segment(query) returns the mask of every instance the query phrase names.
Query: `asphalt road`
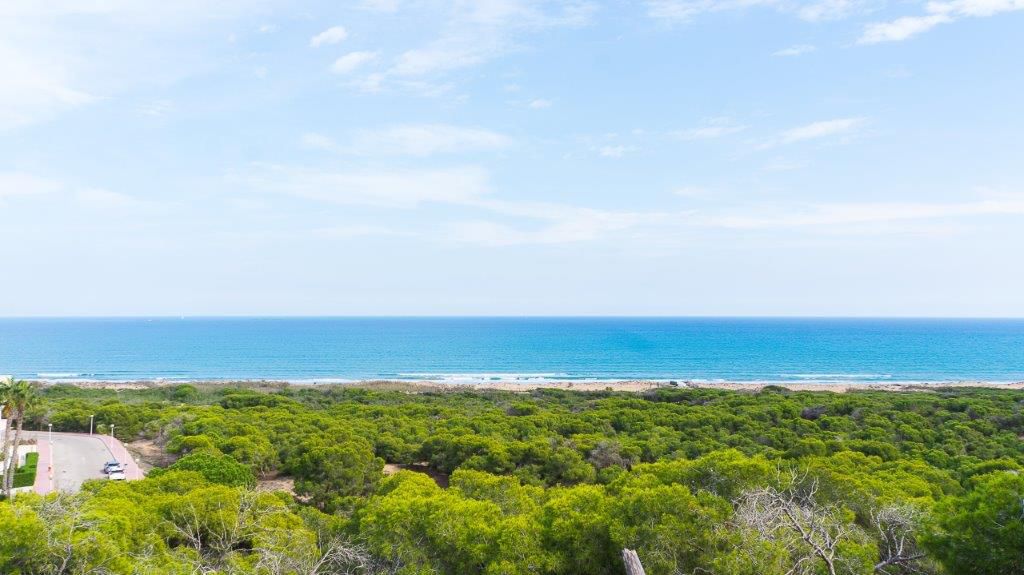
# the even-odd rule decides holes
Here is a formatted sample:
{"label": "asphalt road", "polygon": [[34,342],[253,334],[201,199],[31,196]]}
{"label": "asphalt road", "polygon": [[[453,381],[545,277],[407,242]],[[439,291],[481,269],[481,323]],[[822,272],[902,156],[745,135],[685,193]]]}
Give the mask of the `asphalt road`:
{"label": "asphalt road", "polygon": [[[113,458],[106,445],[97,437],[78,435],[54,433],[52,437],[53,451],[53,490],[77,492],[86,479],[98,479],[106,477],[102,470],[104,464]],[[30,437],[34,437],[40,442],[49,441],[48,432],[24,432]],[[37,473],[44,474],[48,471],[41,466]]]}

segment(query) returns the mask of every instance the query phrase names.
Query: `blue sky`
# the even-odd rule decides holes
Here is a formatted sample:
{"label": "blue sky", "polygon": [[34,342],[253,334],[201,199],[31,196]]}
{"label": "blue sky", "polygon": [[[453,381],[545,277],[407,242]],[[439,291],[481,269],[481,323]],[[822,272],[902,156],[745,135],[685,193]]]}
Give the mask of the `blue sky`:
{"label": "blue sky", "polygon": [[0,315],[401,314],[1022,316],[1024,276],[1024,73],[1024,0],[883,1],[685,0],[547,2],[535,0],[309,2],[250,0],[156,2],[152,0],[4,0],[0,5],[0,250],[5,279],[0,286]]}

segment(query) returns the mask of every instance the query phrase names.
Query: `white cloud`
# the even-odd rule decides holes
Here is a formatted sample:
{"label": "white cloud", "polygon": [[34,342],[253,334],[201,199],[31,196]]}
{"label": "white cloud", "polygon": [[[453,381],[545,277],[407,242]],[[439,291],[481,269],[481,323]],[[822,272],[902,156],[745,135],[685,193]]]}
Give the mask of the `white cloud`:
{"label": "white cloud", "polygon": [[527,244],[552,244],[596,240],[610,233],[624,231],[644,225],[676,222],[682,213],[640,212],[595,209],[547,202],[513,202],[481,197],[468,204],[474,207],[511,218],[522,218],[527,221],[518,226],[486,220],[476,220],[459,223],[453,227],[452,237],[461,241],[493,246]]}
{"label": "white cloud", "polygon": [[1024,0],[955,0],[947,2],[931,1],[925,5],[925,14],[918,16],[906,16],[890,21],[867,24],[857,43],[864,44],[871,44],[887,42],[902,41],[929,30],[940,24],[951,23],[958,19],[968,17],[989,17],[1000,13],[1024,10]]}
{"label": "white cloud", "polygon": [[673,190],[673,194],[680,197],[689,198],[694,198],[707,196],[709,192],[706,188],[695,186],[683,186]]}
{"label": "white cloud", "polygon": [[[520,38],[531,33],[549,28],[582,26],[588,23],[594,10],[594,4],[579,0],[555,3],[538,0],[482,0],[473,2],[454,2],[446,4],[449,8],[444,29],[437,37],[421,46],[407,50],[399,55],[391,67],[381,79],[405,79],[444,75],[454,71],[479,65],[512,52],[522,49]],[[420,85],[398,82],[399,86],[422,92]]]}
{"label": "white cloud", "polygon": [[478,244],[489,246],[504,246],[538,244],[559,244],[593,240],[610,231],[615,231],[629,227],[629,223],[622,225],[589,219],[580,219],[561,222],[544,226],[537,229],[522,229],[496,222],[481,220],[458,223],[452,226],[450,236],[460,242]]}
{"label": "white cloud", "polygon": [[261,166],[248,175],[236,178],[240,183],[259,189],[320,201],[345,205],[360,205],[396,208],[414,208],[425,202],[464,204],[487,193],[489,188],[487,172],[481,168],[472,166],[456,168],[427,170],[353,171],[328,171],[282,166]]}
{"label": "white cloud", "polygon": [[786,130],[781,133],[777,142],[783,144],[789,144],[809,140],[850,133],[864,122],[863,118],[843,118],[816,122]]}
{"label": "white cloud", "polygon": [[947,14],[934,14],[929,16],[911,17],[904,17],[888,22],[868,24],[857,43],[864,44],[871,44],[887,42],[901,41],[931,29],[939,24],[953,21]]}
{"label": "white cloud", "polygon": [[822,1],[808,3],[796,8],[796,12],[799,18],[812,22],[827,21],[843,19],[864,9],[866,2],[865,0],[820,0]]}
{"label": "white cloud", "polygon": [[805,163],[785,159],[783,158],[776,158],[766,163],[762,168],[763,170],[771,172],[785,172],[799,170],[806,167]]}
{"label": "white cloud", "polygon": [[61,183],[53,180],[36,176],[31,174],[20,172],[0,172],[0,198],[19,196],[27,196],[52,193],[59,190],[63,187]]}
{"label": "white cloud", "polygon": [[606,145],[599,148],[598,152],[601,157],[612,158],[621,158],[628,152],[632,151],[633,148],[622,145]]}
{"label": "white cloud", "polygon": [[793,57],[813,52],[817,49],[815,46],[806,44],[797,44],[784,49],[779,50],[773,53],[773,56],[782,57]]}
{"label": "white cloud", "polygon": [[170,2],[159,0],[54,0],[43,2],[16,0],[0,2],[0,130],[41,123],[104,99],[112,99],[138,85],[167,86],[200,70],[209,70],[212,59],[206,44],[196,41],[199,31],[213,31],[218,38],[226,36],[229,26],[237,27],[239,15],[248,17],[274,0],[181,0]]}
{"label": "white cloud", "polygon": [[352,82],[352,85],[363,92],[374,93],[381,91],[385,80],[386,80],[386,75],[382,73],[373,73]]}
{"label": "white cloud", "polygon": [[420,76],[459,69],[480,64],[493,58],[503,50],[499,37],[483,38],[467,36],[444,38],[424,47],[406,51],[400,55],[390,72],[399,76]]}
{"label": "white cloud", "polygon": [[732,9],[762,3],[757,1],[747,2],[718,1],[714,0],[648,0],[645,2],[648,17],[668,23],[684,23],[702,13]]}
{"label": "white cloud", "polygon": [[346,154],[368,156],[374,155],[423,157],[441,154],[453,154],[500,150],[508,147],[512,142],[510,138],[502,134],[481,128],[456,126],[444,124],[401,124],[373,130],[358,130],[352,133],[347,143],[343,145],[324,135],[316,133],[303,134],[302,143],[306,147]]}
{"label": "white cloud", "polygon": [[338,151],[341,149],[334,140],[327,136],[317,133],[307,133],[302,135],[301,142],[304,147],[328,151]]}
{"label": "white cloud", "polygon": [[166,115],[174,108],[174,104],[169,100],[163,99],[165,100],[157,100],[141,104],[137,109],[140,114],[149,116],[160,117]]}
{"label": "white cloud", "polygon": [[271,24],[264,24],[258,27],[257,32],[261,34],[266,34],[275,33],[278,29],[277,25]]}
{"label": "white cloud", "polygon": [[333,239],[344,239],[360,237],[377,236],[407,236],[412,234],[391,228],[380,226],[360,224],[353,224],[349,225],[340,225],[314,229],[313,234],[319,237]]}
{"label": "white cloud", "polygon": [[669,133],[672,137],[683,140],[696,140],[717,138],[738,133],[746,129],[746,126],[735,123],[731,118],[714,118],[706,120],[702,126],[683,130],[679,130]]}
{"label": "white cloud", "polygon": [[310,47],[318,47],[326,45],[333,45],[341,42],[348,37],[348,32],[343,26],[333,26],[312,37],[309,42]]}
{"label": "white cloud", "polygon": [[[449,236],[461,242],[479,244],[486,246],[505,246],[535,244],[558,244],[597,240],[610,233],[626,231],[637,226],[667,218],[667,214],[609,211],[540,204],[526,210],[539,218],[541,224],[523,227],[486,220],[476,220],[458,223],[452,226]],[[537,209],[543,210],[539,215]]]}
{"label": "white cloud", "polygon": [[[22,126],[49,119],[59,113],[94,102],[96,97],[73,86],[74,80],[69,70],[59,62],[58,58],[5,46],[0,38],[0,121],[0,129]],[[4,27],[0,26],[0,35]]]}
{"label": "white cloud", "polygon": [[554,104],[550,100],[544,99],[535,99],[530,101],[528,105],[529,109],[544,109],[549,108]]}
{"label": "white cloud", "polygon": [[362,51],[355,51],[344,55],[335,60],[331,68],[334,73],[341,74],[348,74],[353,72],[364,65],[377,59],[378,55],[376,52]]}
{"label": "white cloud", "polygon": [[79,202],[95,207],[105,208],[110,207],[120,208],[129,207],[137,207],[145,205],[147,203],[129,195],[100,188],[86,188],[76,191],[75,196]]}
{"label": "white cloud", "polygon": [[784,0],[647,0],[645,3],[648,17],[669,24],[677,24],[686,23],[701,14],[746,9],[756,7],[772,8],[780,12],[794,14],[801,19],[814,22],[841,19],[863,10],[867,0],[822,0],[815,2],[792,2]]}
{"label": "white cloud", "polygon": [[[500,200],[492,197],[487,171],[475,166],[436,170],[331,171],[282,166],[256,166],[233,180],[248,188],[341,205],[357,205],[395,209],[413,209],[425,204],[442,204],[477,210],[505,218],[502,222],[480,219],[449,224],[443,237],[490,246],[535,243],[547,244],[594,240],[609,233],[631,229],[641,225],[675,221],[681,215],[658,212],[635,212],[593,209],[554,203]],[[344,227],[322,234],[344,236],[389,233],[374,226],[354,228]]]}
{"label": "white cloud", "polygon": [[703,219],[703,223],[720,227],[740,229],[764,229],[842,225],[987,216],[1024,215],[1024,196],[1012,196],[961,203],[900,203],[894,202],[821,204],[790,211],[761,214],[717,216]]}
{"label": "white cloud", "polygon": [[389,13],[397,12],[399,8],[399,0],[362,0],[359,3],[359,8],[370,11]]}
{"label": "white cloud", "polygon": [[0,172],[0,199],[17,196],[30,196],[58,194],[60,199],[51,201],[63,201],[68,198],[72,198],[80,204],[98,208],[116,208],[149,206],[156,204],[138,199],[132,196],[100,188],[90,187],[76,187],[63,182],[22,172]]}
{"label": "white cloud", "polygon": [[443,154],[498,150],[510,146],[511,140],[505,135],[480,128],[464,127],[441,124],[409,124],[394,126],[379,130],[357,132],[354,142],[354,148],[396,155],[426,156],[438,154]]}

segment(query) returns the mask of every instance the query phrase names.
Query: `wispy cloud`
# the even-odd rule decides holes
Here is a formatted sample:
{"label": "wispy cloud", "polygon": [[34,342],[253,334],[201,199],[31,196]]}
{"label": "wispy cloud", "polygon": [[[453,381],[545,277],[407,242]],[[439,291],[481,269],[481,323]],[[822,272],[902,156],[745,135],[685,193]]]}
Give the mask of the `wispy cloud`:
{"label": "wispy cloud", "polygon": [[52,193],[61,189],[63,184],[57,181],[22,172],[0,172],[0,199],[7,197],[20,196],[27,196]]}
{"label": "wispy cloud", "polygon": [[406,51],[399,56],[389,73],[400,76],[420,76],[459,69],[483,63],[500,53],[502,46],[497,38],[484,39],[469,37],[449,37],[435,42],[427,46]]}
{"label": "wispy cloud", "polygon": [[814,22],[842,19],[859,12],[865,8],[865,0],[822,0],[814,2],[796,3],[783,0],[647,0],[645,3],[648,16],[667,24],[679,24],[689,22],[700,14],[747,9],[757,7],[771,8],[780,12],[793,14],[804,20]]}
{"label": "wispy cloud", "polygon": [[400,230],[384,226],[380,226],[363,224],[349,224],[347,225],[338,225],[314,229],[313,234],[318,237],[332,239],[343,239],[376,236],[408,236],[413,234],[406,230]]}
{"label": "wispy cloud", "polygon": [[645,225],[652,225],[677,220],[683,213],[641,212],[614,210],[604,210],[549,203],[523,202],[507,202],[498,200],[482,199],[475,203],[476,207],[498,214],[528,220],[517,225],[481,219],[459,222],[451,226],[449,236],[459,241],[490,246],[506,246],[532,244],[559,244],[598,240],[610,234],[624,232]]}
{"label": "wispy cloud", "polygon": [[687,198],[694,198],[709,196],[709,190],[706,188],[698,186],[682,186],[673,190],[672,193],[677,196]]}
{"label": "wispy cloud", "polygon": [[138,112],[143,115],[157,117],[163,116],[169,113],[174,107],[173,101],[162,99],[144,103],[138,107]]}
{"label": "wispy cloud", "polygon": [[360,9],[371,11],[389,13],[393,13],[398,11],[400,3],[399,0],[361,0],[358,5]]}
{"label": "wispy cloud", "polygon": [[917,16],[906,16],[889,21],[872,23],[867,25],[858,41],[861,44],[872,44],[905,40],[929,30],[941,24],[950,23],[962,18],[973,17],[989,17],[1000,13],[1024,10],[1024,0],[954,0],[949,2],[931,1],[925,5],[925,14]]}
{"label": "wispy cloud", "polygon": [[798,17],[806,21],[815,22],[837,20],[845,18],[864,10],[868,0],[821,0],[816,2],[811,2],[801,5],[795,9]]}
{"label": "wispy cloud", "polygon": [[107,0],[82,2],[61,0],[52,2],[8,1],[0,4],[0,130],[23,127],[47,121],[97,102],[110,101],[137,85],[168,85],[199,70],[209,70],[211,58],[205,44],[187,39],[185,35],[199,30],[224,29],[245,20],[250,27],[254,1],[228,0],[213,3],[201,0],[164,1],[160,0]]}
{"label": "wispy cloud", "polygon": [[348,36],[347,30],[342,26],[333,26],[312,37],[309,42],[310,47],[319,47],[327,45],[333,45],[344,41]]}
{"label": "wispy cloud", "polygon": [[568,218],[534,227],[517,227],[492,221],[478,220],[457,223],[451,226],[450,236],[459,242],[478,244],[489,246],[507,246],[537,244],[561,244],[595,240],[609,233],[628,229],[638,224],[640,220],[629,215],[617,214],[592,214],[580,213],[576,217]]}
{"label": "wispy cloud", "polygon": [[668,23],[681,23],[686,22],[703,13],[774,4],[774,0],[647,0],[645,3],[649,17]]}
{"label": "wispy cloud", "polygon": [[730,118],[712,118],[707,120],[700,126],[687,129],[674,131],[670,133],[672,137],[683,140],[698,140],[718,138],[738,133],[745,130],[746,126],[737,123]]}
{"label": "wispy cloud", "polygon": [[925,16],[904,17],[888,22],[873,23],[866,26],[862,35],[857,41],[861,44],[873,44],[887,42],[901,41],[926,31],[940,24],[951,22],[952,18],[945,14],[933,14]]}
{"label": "wispy cloud", "polygon": [[346,54],[335,60],[331,67],[332,72],[339,74],[350,74],[366,64],[372,62],[378,58],[378,53],[369,51],[355,51]]}
{"label": "wispy cloud", "polygon": [[75,194],[75,197],[79,203],[98,208],[132,208],[145,207],[154,205],[150,202],[142,200],[130,195],[101,188],[86,188],[78,190]]}
{"label": "wispy cloud", "polygon": [[341,205],[358,205],[410,209],[426,203],[464,204],[487,193],[489,189],[489,177],[484,169],[474,166],[440,169],[372,171],[368,170],[332,171],[286,166],[256,165],[247,175],[229,178],[252,188]]}
{"label": "wispy cloud", "polygon": [[530,33],[550,28],[583,26],[588,23],[595,8],[591,3],[578,0],[553,4],[540,0],[489,0],[481,2],[460,2],[450,3],[445,25],[438,36],[422,45],[400,53],[389,68],[376,77],[373,85],[378,88],[392,79],[396,86],[417,90],[425,86],[429,89],[438,83],[436,78],[455,71],[479,65],[520,49],[522,38]]}
{"label": "wispy cloud", "polygon": [[[50,57],[43,51],[32,52],[3,45],[4,41],[0,37],[0,76],[3,80],[0,89],[0,129],[22,126],[49,119],[59,113],[97,101],[97,97],[77,87],[71,74],[62,64],[57,56]],[[0,24],[0,34],[4,34],[4,27]]]}
{"label": "wispy cloud", "polygon": [[133,196],[97,187],[83,187],[70,183],[22,172],[0,172],[0,201],[17,196],[48,196],[56,194],[59,199],[51,199],[47,201],[67,202],[70,198],[81,206],[100,209],[119,208],[137,208],[158,206],[157,202],[137,198]]}
{"label": "wispy cloud", "polygon": [[775,137],[762,143],[759,148],[766,149],[813,140],[841,136],[848,136],[856,132],[865,122],[865,118],[857,117],[850,117],[819,121],[784,130]]}
{"label": "wispy cloud", "polygon": [[400,124],[372,130],[358,130],[353,132],[344,144],[339,144],[331,138],[315,132],[303,135],[303,144],[308,147],[355,155],[376,155],[391,156],[398,155],[423,157],[441,154],[453,154],[501,150],[511,145],[512,140],[506,135],[482,128],[458,126],[443,124]]}
{"label": "wispy cloud", "polygon": [[849,133],[859,126],[864,122],[863,118],[855,117],[851,118],[843,118],[816,122],[787,130],[781,133],[779,140],[784,144],[792,143]]}
{"label": "wispy cloud", "polygon": [[601,157],[610,158],[620,158],[634,149],[632,147],[623,145],[605,145],[598,148],[598,152]]}
{"label": "wispy cloud", "polygon": [[785,212],[774,210],[769,213],[714,216],[701,220],[706,224],[720,227],[740,229],[760,229],[808,227],[891,222],[898,221],[925,220],[987,216],[1015,216],[1024,215],[1024,196],[1010,197],[956,203],[912,203],[886,202],[819,204],[804,207]]}
{"label": "wispy cloud", "polygon": [[549,108],[554,104],[550,100],[544,99],[534,99],[527,104],[530,109],[544,109]]}
{"label": "wispy cloud", "polygon": [[777,51],[773,53],[773,56],[782,57],[794,57],[813,52],[817,49],[815,46],[807,44],[798,44]]}
{"label": "wispy cloud", "polygon": [[[480,211],[485,217],[446,223],[437,238],[490,246],[529,244],[550,244],[596,240],[610,233],[628,230],[641,225],[678,220],[681,214],[593,209],[556,203],[502,200],[494,197],[486,169],[474,166],[434,170],[336,171],[280,166],[255,166],[231,180],[249,189],[283,194],[310,200],[342,205],[358,205],[391,209],[415,209],[427,204],[441,204]],[[387,233],[375,226],[348,231],[345,225],[341,230],[323,233],[344,236]]]}

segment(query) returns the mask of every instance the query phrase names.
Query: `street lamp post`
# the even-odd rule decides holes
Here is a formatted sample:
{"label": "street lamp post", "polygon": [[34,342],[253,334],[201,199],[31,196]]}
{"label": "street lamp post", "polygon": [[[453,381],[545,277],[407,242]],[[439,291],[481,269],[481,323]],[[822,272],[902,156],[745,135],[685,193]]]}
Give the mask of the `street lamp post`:
{"label": "street lamp post", "polygon": [[90,436],[93,435],[93,427],[94,419],[95,415],[93,414],[94,415],[90,415],[90,430],[89,432]]}
{"label": "street lamp post", "polygon": [[114,442],[113,444],[114,438],[114,430],[115,426],[114,424],[110,424],[110,428],[111,448],[111,453],[114,454],[115,459],[116,459],[116,455],[113,450]]}
{"label": "street lamp post", "polygon": [[48,465],[48,477],[50,490],[52,491],[54,487],[53,465],[54,455],[53,445],[52,438],[52,423],[48,423],[49,456],[50,462]]}

